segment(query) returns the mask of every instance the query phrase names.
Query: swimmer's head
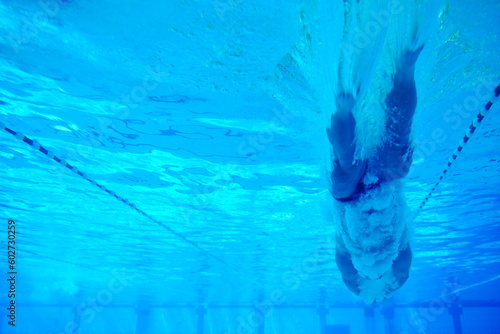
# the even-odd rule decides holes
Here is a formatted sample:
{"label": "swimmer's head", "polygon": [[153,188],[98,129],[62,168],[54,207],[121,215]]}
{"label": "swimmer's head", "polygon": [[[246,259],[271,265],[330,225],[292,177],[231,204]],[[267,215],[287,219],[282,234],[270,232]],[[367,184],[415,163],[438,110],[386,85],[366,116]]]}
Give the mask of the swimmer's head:
{"label": "swimmer's head", "polygon": [[409,273],[412,260],[412,253],[409,243],[405,247],[400,250],[390,269],[375,277],[363,274],[363,272],[357,270],[351,260],[350,254],[344,249],[340,250],[337,246],[336,257],[336,262],[338,267],[341,272],[343,280],[348,289],[369,304],[383,301],[387,299],[397,290],[402,287],[409,277]]}

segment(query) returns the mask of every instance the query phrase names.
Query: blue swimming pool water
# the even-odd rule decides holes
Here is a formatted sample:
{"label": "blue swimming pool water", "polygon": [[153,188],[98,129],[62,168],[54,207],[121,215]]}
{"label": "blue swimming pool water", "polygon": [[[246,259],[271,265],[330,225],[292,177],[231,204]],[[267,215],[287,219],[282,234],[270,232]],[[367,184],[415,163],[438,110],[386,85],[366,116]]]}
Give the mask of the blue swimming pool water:
{"label": "blue swimming pool water", "polygon": [[[436,32],[432,33],[417,65],[416,77],[419,100],[413,130],[418,153],[406,182],[406,197],[414,215],[414,260],[409,281],[389,301],[371,308],[349,292],[343,284],[332,254],[335,244],[325,174],[325,114],[315,94],[325,72],[314,71],[319,48],[315,33],[324,22],[323,2],[285,1],[193,1],[167,2],[113,1],[1,1],[0,6],[0,121],[7,128],[38,141],[41,145],[85,174],[85,179],[3,129],[0,134],[2,248],[1,333],[454,333],[453,307],[461,308],[463,333],[497,333],[500,280],[499,251],[500,157],[498,151],[500,113],[497,102],[422,210],[417,209],[440,176],[478,111],[487,103],[500,80],[498,30],[499,4],[495,1],[451,1],[444,4]],[[15,220],[16,327],[9,325],[8,234],[8,220]],[[118,198],[89,182],[87,178],[112,191]],[[341,18],[332,14],[330,24]]]}

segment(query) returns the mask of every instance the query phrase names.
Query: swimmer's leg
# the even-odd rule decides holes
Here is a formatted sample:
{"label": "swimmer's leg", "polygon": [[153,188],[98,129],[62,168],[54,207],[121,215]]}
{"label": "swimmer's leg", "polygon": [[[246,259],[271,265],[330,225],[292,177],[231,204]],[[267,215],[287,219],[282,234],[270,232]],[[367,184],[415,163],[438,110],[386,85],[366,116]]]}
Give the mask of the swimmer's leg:
{"label": "swimmer's leg", "polygon": [[402,53],[396,64],[396,71],[393,77],[393,88],[387,96],[385,100],[386,108],[386,131],[387,135],[385,143],[379,154],[380,167],[384,178],[389,181],[401,178],[407,175],[412,161],[412,149],[410,139],[412,121],[417,103],[417,99],[416,88],[414,78],[415,64],[423,47],[422,45],[415,50],[409,50]]}

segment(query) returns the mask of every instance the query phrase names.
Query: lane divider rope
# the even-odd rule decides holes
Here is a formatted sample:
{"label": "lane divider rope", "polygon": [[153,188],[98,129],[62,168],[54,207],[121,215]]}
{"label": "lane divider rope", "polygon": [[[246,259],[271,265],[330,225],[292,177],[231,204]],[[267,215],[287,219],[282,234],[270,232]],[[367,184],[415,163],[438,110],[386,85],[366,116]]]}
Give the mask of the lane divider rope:
{"label": "lane divider rope", "polygon": [[498,99],[500,95],[500,84],[495,89],[493,93],[488,101],[484,107],[484,110],[480,111],[477,115],[475,120],[473,120],[467,131],[465,135],[456,149],[450,158],[446,166],[442,172],[438,180],[422,202],[419,207],[419,211],[426,205],[429,199],[433,194],[448,172],[450,167],[451,167],[465,146],[469,141],[476,131],[481,124],[487,114],[489,113],[492,106]]}
{"label": "lane divider rope", "polygon": [[66,160],[58,158],[54,153],[41,145],[36,139],[32,139],[24,135],[18,131],[15,131],[7,127],[0,121],[0,129],[2,129],[9,133],[19,140],[31,146],[35,150],[40,152],[61,165],[97,187],[116,199],[129,207],[148,219],[189,244],[193,246],[207,255],[215,259],[234,271],[239,271],[232,267],[219,257],[207,251],[201,247],[195,242],[189,239],[182,234],[174,230],[162,222],[154,218],[123,197],[118,195],[113,191],[91,179],[76,167],[69,164]]}
{"label": "lane divider rope", "polygon": [[[89,178],[76,167],[71,165],[63,159],[58,158],[55,154],[42,146],[36,139],[32,139],[24,135],[18,131],[15,131],[7,127],[0,121],[0,128],[6,131],[19,140],[29,145],[34,149],[44,154],[50,159],[52,159],[89,182],[123,203],[150,220],[179,238],[220,262],[234,271],[238,271],[223,260],[200,247],[197,243],[187,238],[182,234],[174,230],[162,222],[154,218],[140,209],[134,204],[128,200],[118,195],[104,186]],[[449,160],[439,179],[418,208],[422,209],[427,203],[429,199],[433,194],[447,173],[449,169],[462,151],[484,119],[489,112],[493,104],[497,100],[500,95],[500,84],[495,89],[493,94],[485,106],[484,110],[480,111],[469,127],[467,132]]]}

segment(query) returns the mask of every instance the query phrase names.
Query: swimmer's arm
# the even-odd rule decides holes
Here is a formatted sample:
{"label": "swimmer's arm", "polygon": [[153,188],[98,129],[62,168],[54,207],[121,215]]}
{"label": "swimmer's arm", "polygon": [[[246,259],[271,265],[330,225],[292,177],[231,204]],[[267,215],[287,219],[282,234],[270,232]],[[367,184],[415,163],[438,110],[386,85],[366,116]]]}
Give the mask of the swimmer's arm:
{"label": "swimmer's arm", "polygon": [[332,146],[333,153],[336,160],[338,160],[338,165],[345,170],[349,169],[353,164],[355,149],[355,127],[356,123],[352,111],[354,104],[354,98],[343,95],[337,98],[337,110],[331,117],[331,123],[330,128],[327,129],[328,138]]}
{"label": "swimmer's arm", "polygon": [[413,116],[416,108],[417,100],[417,95],[414,77],[415,68],[415,64],[422,49],[422,46],[416,50],[404,52],[401,56],[396,65],[396,71],[393,77],[394,86],[386,98],[387,116],[387,120],[386,127],[392,143],[398,146],[408,146]]}
{"label": "swimmer's arm", "polygon": [[381,168],[388,179],[396,179],[404,177],[408,173],[412,160],[412,153],[410,137],[412,122],[416,107],[417,101],[416,87],[414,79],[415,63],[422,48],[420,48],[415,51],[409,51],[403,54],[399,60],[396,67],[396,71],[393,78],[394,82],[393,88],[386,98],[386,112],[387,120],[386,125],[387,141],[379,155],[380,159]]}
{"label": "swimmer's arm", "polygon": [[334,197],[338,199],[348,197],[354,193],[360,179],[363,175],[366,167],[366,162],[362,161],[355,161],[354,156],[356,150],[355,141],[355,131],[356,123],[352,112],[355,102],[351,95],[340,94],[336,99],[337,108],[336,113],[331,116],[331,121],[330,128],[327,129],[328,138],[332,146],[333,158],[332,164],[333,168],[331,175],[331,192]]}

